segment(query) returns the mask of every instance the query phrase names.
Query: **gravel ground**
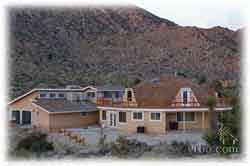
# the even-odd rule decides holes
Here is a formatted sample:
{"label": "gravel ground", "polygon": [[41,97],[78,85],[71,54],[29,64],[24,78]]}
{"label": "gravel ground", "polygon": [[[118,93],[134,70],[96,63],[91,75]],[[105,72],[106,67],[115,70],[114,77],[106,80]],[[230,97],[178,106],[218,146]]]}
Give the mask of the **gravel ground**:
{"label": "gravel ground", "polygon": [[[203,133],[200,131],[185,131],[187,132],[179,131],[172,131],[165,135],[158,135],[138,134],[128,134],[118,131],[115,129],[105,128],[103,133],[105,134],[107,138],[106,141],[109,142],[113,142],[120,136],[124,136],[128,139],[135,139],[140,142],[143,142],[149,145],[157,145],[161,144],[166,143],[168,144],[173,142],[171,141],[184,142],[188,142],[191,144],[206,144],[205,140],[201,137],[203,137]],[[93,126],[94,127],[90,127],[87,129],[81,128],[67,129],[67,130],[72,132],[73,133],[80,134],[85,138],[86,144],[91,145],[97,145],[99,141],[101,134],[101,129],[97,127]]]}

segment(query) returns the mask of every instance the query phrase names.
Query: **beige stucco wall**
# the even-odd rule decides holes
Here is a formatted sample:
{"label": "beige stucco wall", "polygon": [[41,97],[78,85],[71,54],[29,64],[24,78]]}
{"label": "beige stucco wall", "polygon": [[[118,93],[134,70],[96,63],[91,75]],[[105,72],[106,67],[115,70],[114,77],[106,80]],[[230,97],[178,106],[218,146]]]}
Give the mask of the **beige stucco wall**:
{"label": "beige stucco wall", "polygon": [[49,128],[49,114],[47,112],[40,110],[42,109],[36,108],[35,107],[32,117],[33,120],[32,125],[38,128],[50,129]]}
{"label": "beige stucco wall", "polygon": [[79,112],[78,113],[74,113],[56,114],[50,114],[49,119],[49,128],[52,129],[68,128],[72,128],[85,127],[89,125],[94,125],[92,124],[98,123],[99,118],[99,114],[98,111],[94,111],[96,112],[90,112],[85,116],[81,116]]}
{"label": "beige stucco wall", "polygon": [[[120,123],[119,120],[119,111],[117,111],[117,117],[118,119],[117,128],[122,131],[129,133],[136,133],[137,131],[137,127],[140,126],[144,126],[146,131],[144,132],[151,134],[165,134],[166,121],[165,116],[166,118],[165,113],[161,112],[161,120],[159,121],[151,121],[149,115],[150,117],[150,112],[144,112],[144,119],[145,120],[141,121],[132,120],[132,112],[130,111],[127,112],[126,115],[127,122],[125,123]],[[107,127],[108,125],[108,111],[107,114],[107,119],[106,121],[102,121],[101,116],[102,118],[102,111],[100,111],[100,121],[106,125]]]}
{"label": "beige stucco wall", "polygon": [[32,110],[34,108],[32,104],[32,100],[38,95],[38,92],[34,92],[29,95],[21,99],[20,100],[13,103],[7,106],[11,109],[9,110],[13,109],[26,110],[30,110],[30,109]]}

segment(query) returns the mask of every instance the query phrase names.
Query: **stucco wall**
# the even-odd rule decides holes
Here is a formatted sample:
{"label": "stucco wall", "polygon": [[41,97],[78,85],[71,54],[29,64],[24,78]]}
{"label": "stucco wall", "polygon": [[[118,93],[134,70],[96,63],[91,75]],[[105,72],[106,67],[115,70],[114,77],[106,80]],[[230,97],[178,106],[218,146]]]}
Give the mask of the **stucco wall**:
{"label": "stucco wall", "polygon": [[50,114],[49,119],[49,128],[52,129],[69,128],[85,127],[89,125],[94,125],[92,124],[98,123],[99,117],[98,111],[93,112],[87,113],[87,115],[85,116],[81,116],[80,113],[76,113],[58,114]]}
{"label": "stucco wall", "polygon": [[[153,134],[165,134],[166,121],[165,116],[166,118],[165,113],[161,112],[161,120],[159,121],[151,121],[149,115],[150,117],[150,112],[144,112],[144,119],[145,120],[141,121],[132,120],[132,112],[130,111],[129,110],[126,114],[126,116],[127,122],[125,123],[118,122],[117,128],[122,131],[129,133],[136,133],[137,131],[137,127],[140,126],[144,126],[146,131],[146,133]],[[102,111],[100,111],[100,120],[103,124],[104,122],[107,127],[108,125],[108,110],[107,113],[107,119],[106,121],[102,121],[101,116],[102,118]],[[118,113],[119,115],[119,111],[117,111],[117,117],[119,120]]]}

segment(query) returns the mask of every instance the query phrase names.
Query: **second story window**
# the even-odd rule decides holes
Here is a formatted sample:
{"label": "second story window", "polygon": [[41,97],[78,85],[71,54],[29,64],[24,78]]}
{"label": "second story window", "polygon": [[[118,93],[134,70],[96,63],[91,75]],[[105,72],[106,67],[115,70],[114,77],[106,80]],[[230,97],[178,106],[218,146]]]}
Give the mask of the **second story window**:
{"label": "second story window", "polygon": [[183,104],[187,104],[188,102],[188,92],[187,91],[183,91]]}
{"label": "second story window", "polygon": [[112,98],[112,92],[110,91],[104,91],[103,94],[104,98]]}
{"label": "second story window", "polygon": [[51,98],[56,98],[56,93],[50,93],[49,96]]}
{"label": "second story window", "polygon": [[60,98],[64,98],[65,96],[65,94],[63,93],[59,93],[58,96]]}
{"label": "second story window", "polygon": [[41,98],[47,98],[48,96],[48,94],[46,93],[40,93],[39,96]]}
{"label": "second story window", "polygon": [[128,101],[132,101],[132,92],[129,90],[127,93],[127,99]]}
{"label": "second story window", "polygon": [[88,98],[94,98],[95,96],[95,92],[88,92],[87,95]]}

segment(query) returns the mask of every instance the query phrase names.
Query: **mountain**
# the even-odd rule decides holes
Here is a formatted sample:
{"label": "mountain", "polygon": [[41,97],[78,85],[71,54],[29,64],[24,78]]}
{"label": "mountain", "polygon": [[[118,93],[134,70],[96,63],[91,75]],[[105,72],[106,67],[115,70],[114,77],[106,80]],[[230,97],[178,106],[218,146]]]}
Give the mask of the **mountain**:
{"label": "mountain", "polygon": [[55,8],[11,8],[9,11],[9,34],[10,32],[9,64],[11,68],[10,73],[10,94],[12,97],[17,96],[35,87],[62,87],[69,84],[121,84],[123,85],[141,80],[154,78],[162,74],[171,73],[178,73],[187,77],[198,79],[202,78],[209,82],[218,79],[231,79],[235,80],[239,79],[240,63],[241,31],[233,31],[229,29],[221,27],[216,27],[205,29],[194,27],[186,27],[180,26],[173,22],[154,15],[144,9],[133,6],[112,6],[108,7],[96,6],[89,6],[85,8],[67,8],[63,9]]}

